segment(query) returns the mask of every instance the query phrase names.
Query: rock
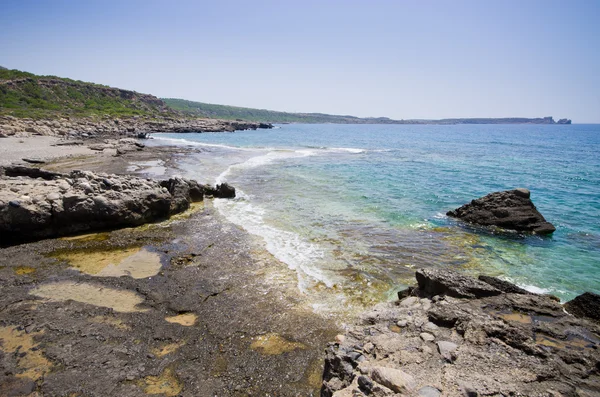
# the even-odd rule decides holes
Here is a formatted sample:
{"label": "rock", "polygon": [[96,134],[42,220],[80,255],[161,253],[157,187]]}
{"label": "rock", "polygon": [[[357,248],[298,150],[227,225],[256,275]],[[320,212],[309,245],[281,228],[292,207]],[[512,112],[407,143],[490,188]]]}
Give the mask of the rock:
{"label": "rock", "polygon": [[398,327],[403,328],[407,326],[408,325],[408,321],[406,320],[398,320],[400,321],[396,321],[398,322],[396,323]]}
{"label": "rock", "polygon": [[203,199],[203,188],[195,181],[191,181],[181,178],[174,178],[159,182],[127,176],[96,174],[86,171],[74,171],[67,175],[50,172],[39,169],[20,166],[4,167],[4,175],[0,181],[4,187],[0,192],[0,240],[4,244],[11,244],[32,240],[74,233],[139,225],[165,218],[188,209],[190,202]]}
{"label": "rock", "polygon": [[506,293],[527,294],[532,294],[532,293],[509,282],[500,279],[495,277],[490,276],[480,275],[478,279],[501,291]]}
{"label": "rock", "polygon": [[445,295],[458,298],[477,298],[498,295],[503,292],[481,281],[460,274],[451,270],[439,269],[421,269],[416,271],[416,278],[421,292],[432,297],[436,295]]}
{"label": "rock", "polygon": [[235,188],[226,183],[224,183],[216,186],[216,192],[214,196],[220,198],[232,198],[236,197]]}
{"label": "rock", "polygon": [[453,356],[454,351],[458,348],[458,345],[452,342],[446,341],[438,341],[437,343],[439,352],[444,359],[449,362],[453,362],[455,358],[454,354]]}
{"label": "rock", "polygon": [[357,380],[358,385],[360,390],[365,394],[370,395],[373,391],[373,386],[374,388],[373,382],[369,377],[362,375],[360,375]]}
{"label": "rock", "polygon": [[437,388],[429,386],[425,386],[418,390],[418,396],[425,397],[437,397],[441,396],[441,392]]}
{"label": "rock", "polygon": [[22,160],[28,163],[35,164],[44,164],[45,162],[44,160],[32,158],[23,158]]}
{"label": "rock", "polygon": [[335,338],[336,343],[343,343],[345,339],[345,336],[343,335],[337,335]]}
{"label": "rock", "polygon": [[520,232],[530,232],[538,234],[548,234],[552,233],[556,230],[554,226],[546,220],[537,210],[530,198],[530,194],[527,189],[519,188],[520,189],[491,193],[486,196],[472,201],[468,204],[447,213],[448,216],[454,217],[470,223],[482,226],[494,226],[510,230],[514,230]]}
{"label": "rock", "polygon": [[409,393],[414,388],[415,382],[413,377],[401,370],[392,368],[382,367],[375,367],[371,369],[370,376],[374,381],[388,388],[397,393]]}
{"label": "rock", "polygon": [[596,321],[600,321],[600,295],[590,292],[586,292],[567,302],[564,305],[565,310],[576,317],[592,319]]}
{"label": "rock", "polygon": [[435,336],[429,333],[423,332],[421,334],[420,332],[420,337],[423,341],[427,342],[431,342],[435,340]]}

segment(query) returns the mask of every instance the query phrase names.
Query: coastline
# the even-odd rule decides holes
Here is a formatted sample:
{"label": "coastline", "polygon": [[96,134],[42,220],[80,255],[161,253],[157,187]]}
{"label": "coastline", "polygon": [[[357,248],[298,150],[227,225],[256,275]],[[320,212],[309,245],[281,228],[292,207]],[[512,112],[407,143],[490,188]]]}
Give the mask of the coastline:
{"label": "coastline", "polygon": [[[22,393],[26,395],[53,396],[68,394],[139,396],[149,394],[200,396],[229,395],[319,395],[324,347],[339,332],[337,320],[314,314],[297,288],[295,274],[276,260],[251,236],[219,215],[211,201],[206,200],[188,212],[159,223],[80,236],[43,240],[0,249],[0,283],[2,287],[0,333],[3,343],[5,373],[0,378],[0,394]],[[70,157],[60,157],[43,165],[44,170],[65,171],[74,169],[125,174],[140,173],[128,168],[130,163],[161,159],[165,175],[177,174],[173,159],[191,149],[158,147],[129,152],[119,156],[95,151],[91,155],[69,150]],[[101,276],[96,269],[85,268],[90,264],[117,260],[124,256],[145,255],[146,263],[159,260],[157,275],[142,278]],[[99,291],[109,291],[123,301],[142,301],[124,312],[118,307],[108,308],[114,300]],[[23,356],[13,355],[12,346]],[[27,141],[13,145],[31,145]],[[36,150],[45,151],[41,144]]]}
{"label": "coastline", "polygon": [[[380,385],[395,385],[381,378],[382,368],[408,371],[428,395],[462,395],[466,392],[495,391],[519,392],[523,389],[571,395],[564,373],[557,373],[551,363],[560,358],[585,380],[585,368],[592,366],[584,386],[596,387],[596,374],[593,368],[598,341],[591,336],[560,346],[562,339],[569,341],[572,326],[582,326],[550,298],[512,298],[485,301],[483,305],[505,305],[493,313],[479,311],[479,302],[429,296],[382,303],[357,316],[346,313],[336,316],[315,313],[308,298],[297,289],[297,274],[270,254],[258,239],[226,219],[209,199],[189,210],[166,221],[132,228],[41,241],[0,249],[0,284],[4,292],[0,300],[0,335],[6,371],[0,378],[0,394],[54,396],[82,392],[86,394],[136,396],[151,394],[195,396],[232,395],[318,395],[325,366],[325,388],[339,396],[370,391],[375,395],[393,395]],[[87,153],[71,153],[72,145],[65,146],[69,155],[51,159],[51,152],[41,168],[62,172],[76,169],[165,179],[179,173],[178,161],[183,157],[204,150],[193,146],[137,146],[129,140],[86,140]],[[476,323],[447,328],[442,321],[432,320],[434,310],[458,306],[476,315]],[[505,387],[511,375],[494,368],[503,360],[488,358],[497,352],[519,359],[519,382]],[[462,347],[446,357],[435,339]],[[531,331],[522,324],[523,320],[539,335],[552,335],[532,342],[523,337]],[[132,257],[140,261],[143,276],[123,264]],[[50,149],[52,140],[45,140],[35,148],[41,154]],[[539,358],[549,361],[532,372],[526,368]],[[18,145],[34,145],[34,141],[14,139],[0,141]],[[552,321],[539,322],[539,314],[559,319],[561,329]],[[476,382],[463,382],[475,369],[480,372]],[[581,347],[587,355],[583,361],[573,359]],[[490,372],[507,382],[487,382]],[[537,373],[552,373],[552,379],[534,378]],[[435,376],[425,377],[422,364],[434,372]],[[472,330],[489,330],[487,337]],[[89,148],[102,144],[102,151]]]}

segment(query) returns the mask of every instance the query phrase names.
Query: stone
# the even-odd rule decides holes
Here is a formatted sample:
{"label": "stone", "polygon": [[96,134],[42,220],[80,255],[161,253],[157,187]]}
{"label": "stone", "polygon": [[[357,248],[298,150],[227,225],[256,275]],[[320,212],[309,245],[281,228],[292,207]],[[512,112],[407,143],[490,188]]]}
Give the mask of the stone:
{"label": "stone", "polygon": [[532,293],[509,282],[495,277],[490,276],[480,275],[478,279],[505,293],[528,294],[532,294]]}
{"label": "stone", "polygon": [[429,333],[423,332],[421,334],[420,332],[420,337],[423,341],[427,342],[431,342],[435,340],[435,336]]}
{"label": "stone", "polygon": [[437,343],[439,352],[444,359],[449,362],[453,362],[455,358],[454,354],[453,354],[458,347],[458,345],[452,342],[446,341],[438,341]]}
{"label": "stone", "polygon": [[425,397],[437,397],[441,396],[441,392],[437,388],[429,386],[425,386],[418,390],[418,396]]}
{"label": "stone", "polygon": [[567,312],[579,318],[587,318],[600,323],[600,295],[591,292],[587,292],[578,296],[572,300],[565,303],[564,307]]}
{"label": "stone", "polygon": [[499,295],[503,292],[495,288],[484,282],[465,276],[453,271],[445,269],[421,269],[416,271],[416,277],[420,291],[430,296],[441,295],[445,295],[458,298],[478,298]]}
{"label": "stone", "polygon": [[340,334],[338,335],[336,335],[335,339],[336,343],[340,343],[340,344],[344,342],[345,340],[345,336]]}
{"label": "stone", "polygon": [[397,393],[409,393],[415,387],[415,381],[413,377],[402,370],[384,367],[373,367],[370,372],[370,378],[376,382],[388,388]]}
{"label": "stone", "polygon": [[408,321],[406,320],[399,320],[396,324],[398,325],[396,326],[403,328],[407,326],[408,325]]}
{"label": "stone", "polygon": [[372,393],[374,385],[373,386],[373,381],[368,377],[364,375],[360,375],[357,380],[358,385],[360,390],[367,395]]}
{"label": "stone", "polygon": [[546,221],[542,215],[536,208],[530,198],[530,192],[526,189],[520,188],[518,189],[491,193],[486,196],[472,201],[454,210],[446,212],[448,216],[460,219],[466,222],[482,226],[494,226],[509,230],[513,230],[519,232],[527,232],[539,234],[552,234],[556,229],[552,224]]}

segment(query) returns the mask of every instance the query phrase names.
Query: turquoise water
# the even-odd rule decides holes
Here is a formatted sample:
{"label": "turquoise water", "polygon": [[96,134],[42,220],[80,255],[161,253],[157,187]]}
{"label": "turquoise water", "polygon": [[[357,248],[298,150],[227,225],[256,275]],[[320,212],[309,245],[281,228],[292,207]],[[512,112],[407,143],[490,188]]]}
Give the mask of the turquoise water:
{"label": "turquoise water", "polygon": [[[565,300],[585,291],[600,292],[600,125],[464,125],[450,126],[370,125],[282,125],[275,129],[230,133],[156,134],[155,144],[189,145],[201,148],[201,153],[179,159],[186,175],[207,183],[226,181],[238,188],[239,197],[233,201],[219,200],[215,204],[222,214],[257,237],[273,255],[298,273],[298,286],[308,294],[335,290],[337,300],[345,305],[362,304],[384,299],[412,280],[415,267],[446,266],[475,274],[483,273],[499,276],[532,290],[552,293]],[[558,228],[552,237],[501,235],[470,229],[445,216],[445,212],[488,193],[517,187],[529,188],[538,210]]]}

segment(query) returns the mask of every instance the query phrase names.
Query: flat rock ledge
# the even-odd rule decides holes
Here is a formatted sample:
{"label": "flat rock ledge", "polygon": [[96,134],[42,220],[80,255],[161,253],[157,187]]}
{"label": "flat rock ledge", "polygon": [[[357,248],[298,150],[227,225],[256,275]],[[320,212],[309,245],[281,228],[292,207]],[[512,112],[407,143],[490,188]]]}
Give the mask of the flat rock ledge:
{"label": "flat rock ledge", "polygon": [[113,229],[122,227],[135,226],[167,218],[172,215],[182,212],[189,208],[191,202],[202,201],[205,195],[228,198],[235,197],[235,189],[227,184],[219,185],[215,188],[199,184],[194,180],[175,178],[159,181],[128,176],[97,174],[87,171],[73,171],[67,175],[24,166],[7,166],[0,169],[0,242],[4,245],[83,232]]}
{"label": "flat rock ledge", "polygon": [[492,193],[472,201],[452,211],[447,212],[448,216],[453,217],[472,224],[489,227],[493,226],[509,230],[539,234],[552,234],[556,229],[552,224],[546,221],[542,215],[536,208],[530,198],[530,191],[523,188]]}
{"label": "flat rock ledge", "polygon": [[[554,297],[529,293],[503,280],[487,277],[476,279],[447,270],[417,270],[418,285],[398,295],[404,298],[395,302],[381,303],[365,313],[327,348],[321,393],[322,397],[396,396],[600,396],[600,326],[593,313],[600,313],[600,304],[595,296],[587,295],[563,305]],[[577,307],[572,316],[568,311],[570,306]]]}
{"label": "flat rock ledge", "polygon": [[37,135],[60,136],[71,138],[90,138],[130,136],[135,137],[145,137],[147,133],[162,132],[177,132],[181,133],[194,132],[230,132],[242,130],[268,129],[273,128],[273,124],[244,121],[236,121],[212,119],[159,116],[136,116],[115,118],[106,116],[101,118],[88,118],[62,117],[54,119],[40,119],[18,118],[10,116],[0,116],[0,138],[10,136],[33,136]]}

